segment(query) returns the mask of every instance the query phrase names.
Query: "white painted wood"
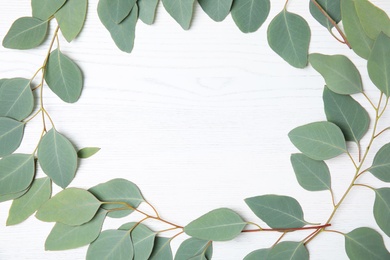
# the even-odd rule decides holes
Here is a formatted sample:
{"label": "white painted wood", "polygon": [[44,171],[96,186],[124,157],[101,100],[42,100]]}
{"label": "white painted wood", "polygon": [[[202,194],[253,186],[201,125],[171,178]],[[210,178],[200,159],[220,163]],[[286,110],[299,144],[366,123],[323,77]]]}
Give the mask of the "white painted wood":
{"label": "white painted wood", "polygon": [[[71,105],[63,103],[46,88],[44,92],[46,107],[55,122],[56,128],[72,140],[76,147],[97,146],[103,149],[93,158],[81,161],[77,176],[71,186],[86,188],[114,178],[126,178],[137,184],[148,201],[154,205],[165,218],[182,225],[215,208],[228,207],[237,211],[247,220],[260,223],[243,202],[243,198],[270,193],[294,196],[301,203],[308,221],[322,223],[328,218],[332,208],[329,192],[314,193],[303,190],[296,181],[289,159],[290,153],[298,152],[289,141],[287,135],[292,128],[309,122],[325,120],[321,95],[324,81],[311,67],[300,71],[288,65],[269,48],[266,39],[266,29],[271,19],[283,8],[284,0],[274,0],[270,17],[258,32],[251,34],[240,33],[229,15],[225,22],[215,23],[197,5],[191,29],[184,32],[160,5],[155,25],[149,26],[139,23],[137,27],[135,48],[132,54],[119,52],[98,18],[96,12],[97,0],[89,2],[88,15],[84,30],[71,45],[61,38],[61,50],[75,60],[82,69],[85,77],[85,85],[80,101]],[[5,227],[10,202],[0,204],[0,259],[84,259],[87,248],[58,252],[44,252],[44,242],[53,224],[39,222],[33,217],[14,227]],[[368,79],[364,61],[331,37],[328,32],[312,19],[308,11],[308,1],[292,1],[289,5],[289,10],[305,16],[312,27],[312,40],[310,51],[332,54],[343,53],[355,62],[362,73],[368,95],[377,101],[377,91]],[[373,192],[357,187],[351,193],[332,222],[335,229],[346,232],[360,226],[369,226],[378,230],[372,215]],[[10,50],[0,47],[0,78],[13,77],[31,77],[42,62],[48,46],[47,42],[37,49],[25,51]],[[215,243],[214,259],[241,259],[252,250],[272,246],[279,234],[245,234],[228,243]],[[333,234],[322,234],[308,245],[312,259],[346,259],[343,237]],[[31,14],[29,0],[0,1],[0,38],[4,37],[14,19]],[[345,155],[329,161],[336,198],[340,199],[353,174],[353,167]],[[36,146],[40,131],[40,121],[38,117],[26,131],[26,138],[19,151],[31,152]],[[361,178],[375,187],[386,186],[368,175]],[[303,239],[309,232],[286,235],[287,240]],[[376,0],[376,4],[390,12],[390,1]],[[111,220],[104,225],[105,229],[118,227],[122,222]],[[375,151],[390,138],[385,134],[374,146]],[[172,242],[176,249],[184,236]],[[386,245],[390,248],[390,240],[385,238]],[[351,145],[352,153],[356,156],[356,149]],[[390,123],[386,113],[384,122]],[[357,96],[368,107],[367,101]]]}

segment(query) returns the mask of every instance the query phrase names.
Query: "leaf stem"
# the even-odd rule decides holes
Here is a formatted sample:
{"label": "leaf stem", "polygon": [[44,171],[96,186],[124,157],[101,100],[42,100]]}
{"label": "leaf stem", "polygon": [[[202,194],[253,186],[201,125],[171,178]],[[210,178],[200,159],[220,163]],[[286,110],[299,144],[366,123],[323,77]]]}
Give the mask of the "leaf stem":
{"label": "leaf stem", "polygon": [[265,228],[259,229],[249,229],[241,231],[243,232],[243,233],[267,231],[265,232],[289,232],[303,230],[320,229],[325,228],[331,226],[331,225],[332,224],[328,223],[323,225],[304,227],[298,228],[281,228],[269,229]]}
{"label": "leaf stem", "polygon": [[362,92],[363,95],[368,101],[374,109],[375,110],[377,110],[377,108],[373,103],[370,98],[369,98],[365,92]]}
{"label": "leaf stem", "polygon": [[282,233],[282,234],[275,242],[271,247],[272,248],[280,242],[287,233],[288,232],[286,232]]}
{"label": "leaf stem", "polygon": [[372,187],[368,185],[364,184],[354,184],[354,186],[359,186],[368,188],[374,191],[376,190]]}

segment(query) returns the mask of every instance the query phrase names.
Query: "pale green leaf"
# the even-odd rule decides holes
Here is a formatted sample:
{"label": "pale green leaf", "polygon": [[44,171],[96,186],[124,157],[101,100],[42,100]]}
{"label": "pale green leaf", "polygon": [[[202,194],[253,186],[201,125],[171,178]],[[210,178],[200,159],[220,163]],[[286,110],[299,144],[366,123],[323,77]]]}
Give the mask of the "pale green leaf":
{"label": "pale green leaf", "polygon": [[221,241],[227,241],[232,239],[239,235],[247,223],[235,212],[227,208],[220,208],[211,211],[193,221],[186,226],[184,228],[185,233],[190,236],[200,239],[206,240]]}
{"label": "pale green leaf", "polygon": [[372,166],[367,170],[370,172],[376,177],[381,180],[385,182],[390,182],[390,143],[387,143],[377,152],[374,158]]}
{"label": "pale green leaf", "polygon": [[17,120],[22,120],[26,118],[32,112],[34,104],[34,99],[30,85],[30,81],[28,79],[18,78],[13,78],[5,81],[0,89],[0,116],[8,117],[13,118]]}
{"label": "pale green leaf", "polygon": [[82,159],[90,158],[92,156],[97,153],[100,149],[101,148],[95,147],[87,147],[80,149],[77,153],[78,157]]}
{"label": "pale green leaf", "polygon": [[308,60],[308,52],[310,40],[310,28],[306,21],[299,15],[291,13],[285,9],[277,15],[270,23],[267,33],[269,46],[280,56],[291,65],[298,68],[303,68],[307,66]]}
{"label": "pale green leaf", "polygon": [[37,211],[36,216],[39,220],[47,222],[59,222],[68,225],[76,226],[77,225],[81,225],[89,221],[94,217],[100,206],[101,202],[97,199],[89,192],[85,190],[77,188],[69,188],[60,192],[43,204],[39,210]]}
{"label": "pale green leaf", "polygon": [[77,167],[77,154],[73,146],[69,140],[64,136],[59,133],[53,128],[44,135],[39,144],[38,149],[38,160],[41,167],[45,174],[51,178],[53,182],[60,186],[60,187],[65,188],[70,184],[74,177]]}
{"label": "pale green leaf", "polygon": [[15,120],[5,117],[0,117],[0,157],[3,157],[12,153],[19,147],[22,139],[24,130],[25,124]]}
{"label": "pale green leaf", "polygon": [[361,77],[359,72],[356,67],[346,56],[340,55],[325,55],[317,53],[309,55],[309,61],[313,68],[319,72],[324,78],[327,86],[334,92],[341,94],[352,94],[359,93],[363,92],[363,87]]}
{"label": "pale green leaf", "polygon": [[136,4],[136,0],[110,0],[110,4],[108,5],[109,9],[106,11],[110,12],[110,17],[112,17],[113,21],[118,24],[124,20],[130,13],[130,12],[135,4]]}
{"label": "pale green leaf", "polygon": [[346,234],[345,235],[345,249],[349,259],[354,260],[368,260],[366,259],[375,260],[385,260],[390,259],[390,254],[386,248],[382,236],[378,232],[370,228],[362,227],[363,228],[358,228]]}
{"label": "pale green leaf", "polygon": [[245,199],[246,203],[255,214],[258,217],[266,223],[269,227],[274,228],[298,228],[302,227],[307,224],[303,217],[303,212],[301,207],[297,200],[291,197],[286,196],[272,195],[264,195],[262,196],[258,196]]}
{"label": "pale green leaf", "polygon": [[[129,204],[132,208],[137,208],[144,199],[140,191],[137,186],[133,183],[127,180],[123,179],[114,179],[104,183],[100,184],[93,187],[88,190],[97,197],[100,201],[109,202],[120,202]],[[134,211],[131,209],[124,210],[111,212],[107,215],[111,217],[120,218],[126,216]],[[104,209],[122,208],[125,206],[121,204],[112,204],[110,205],[103,205]]]}
{"label": "pale green leaf", "polygon": [[47,177],[35,179],[27,193],[20,197],[14,200],[12,204],[10,209],[9,214],[7,221],[7,225],[15,225],[21,223],[37,211],[43,203],[44,203],[50,198],[51,194],[51,180]]}
{"label": "pale green leaf", "polygon": [[268,255],[267,260],[287,260],[285,259],[292,260],[309,260],[309,253],[306,247],[303,242],[296,242],[287,241],[279,243],[271,249]]}
{"label": "pale green leaf", "polygon": [[309,191],[314,191],[331,190],[331,180],[330,173],[328,167],[325,162],[321,161],[317,161],[310,158],[302,154],[291,154],[291,161],[295,174],[300,185],[305,189]]}
{"label": "pale green leaf", "polygon": [[230,12],[231,7],[233,2],[233,0],[212,0],[214,1],[206,0],[198,0],[199,3],[202,8],[207,14],[213,20],[218,22],[223,21]]}
{"label": "pale green leaf", "polygon": [[375,219],[378,225],[386,235],[390,237],[390,188],[382,188],[380,189],[376,189],[375,191],[376,195],[374,205],[373,211]]}
{"label": "pale green leaf", "polygon": [[135,28],[138,18],[138,8],[135,4],[130,13],[130,15],[125,18],[120,24],[116,24],[111,16],[110,12],[108,11],[110,3],[110,0],[100,0],[98,6],[98,13],[100,20],[102,23],[110,33],[112,38],[119,49],[125,52],[129,53],[133,50],[135,35]]}
{"label": "pale green leaf", "polygon": [[101,231],[102,226],[107,213],[107,211],[103,210],[99,210],[95,216],[88,222],[82,225],[78,226],[71,226],[60,223],[56,223],[47,238],[45,244],[45,250],[66,250],[76,248],[87,245],[94,241],[99,235]]}
{"label": "pale green leaf", "polygon": [[59,9],[63,6],[66,1],[67,0],[31,0],[32,11],[32,15],[37,18],[42,20],[46,20],[53,15]]}
{"label": "pale green leaf", "polygon": [[155,19],[157,7],[159,2],[159,0],[138,0],[137,2],[139,10],[139,11],[138,15],[142,22],[149,25],[153,24]]}
{"label": "pale green leaf", "polygon": [[333,92],[326,87],[325,86],[323,94],[324,107],[326,115],[328,121],[334,123],[340,128],[344,135],[346,141],[353,141],[358,144],[364,135],[367,133],[370,121],[370,118],[366,110],[356,101],[350,96],[346,95],[340,95]]}
{"label": "pale green leaf", "polygon": [[16,20],[12,25],[8,32],[4,38],[2,43],[5,48],[18,49],[24,50],[25,49],[30,49],[38,46],[42,43],[45,38],[47,32],[48,26],[48,21],[43,21],[36,18],[30,17],[23,17]]}
{"label": "pale green leaf", "polygon": [[195,0],[162,0],[162,2],[166,10],[180,25],[183,29],[187,30],[190,28],[190,24],[192,19],[194,8]]}
{"label": "pale green leaf", "polygon": [[256,250],[248,254],[243,260],[262,260],[267,259],[267,257],[271,249],[258,249],[260,250]]}
{"label": "pale green leaf", "polygon": [[105,259],[120,260],[133,260],[133,249],[132,242],[129,235],[128,231],[118,230],[107,230],[102,232],[96,240],[89,246],[86,257],[87,260]]}
{"label": "pale green leaf", "polygon": [[87,0],[67,0],[65,4],[55,13],[55,17],[60,27],[62,33],[66,40],[70,43],[78,35],[83,27],[87,12],[87,8],[88,2]]}
{"label": "pale green leaf", "polygon": [[10,200],[16,199],[20,197],[26,193],[29,189],[29,186],[28,188],[24,190],[19,192],[6,194],[4,195],[0,195],[0,202],[2,202]]}
{"label": "pale green leaf", "polygon": [[5,78],[4,79],[0,79],[0,90],[3,84],[3,82],[4,84],[6,80],[9,80]]}
{"label": "pale green leaf", "polygon": [[4,195],[9,194],[20,192],[28,188],[32,182],[35,172],[35,167],[34,156],[30,154],[13,154],[7,156],[0,160],[0,195]]}
{"label": "pale green leaf", "polygon": [[389,98],[390,96],[390,37],[382,33],[381,33],[376,40],[370,56],[369,57],[367,67],[370,78],[375,85],[380,90]]}
{"label": "pale green leaf", "polygon": [[169,238],[161,237],[156,237],[152,254],[148,260],[173,260],[173,256],[172,251],[170,244],[171,240]]}
{"label": "pale green leaf", "polygon": [[332,123],[328,122],[316,122],[301,126],[300,126],[290,131],[288,135],[291,141],[302,153],[311,158],[315,160],[324,160],[332,158],[337,156],[347,151],[346,148],[346,143],[342,132],[339,127]]}
{"label": "pale green leaf", "polygon": [[45,79],[48,85],[53,92],[64,101],[69,103],[73,103],[77,101],[80,97],[83,84],[83,80],[81,71],[79,68],[70,58],[63,54],[60,50],[57,49],[50,53],[50,55],[46,67]]}
{"label": "pale green leaf", "polygon": [[270,0],[234,0],[231,10],[231,14],[234,21],[240,30],[245,33],[253,32],[257,31],[267,18],[269,14],[270,10]]}
{"label": "pale green leaf", "polygon": [[194,257],[203,257],[206,259],[211,259],[213,250],[212,243],[211,241],[196,239],[198,238],[190,238],[181,243],[181,244],[176,253],[174,260],[184,260],[191,259]]}
{"label": "pale green leaf", "polygon": [[[341,11],[340,0],[316,0],[316,1],[322,8],[332,19],[336,24],[340,22],[341,20]],[[309,8],[312,15],[318,22],[329,30],[333,29],[333,25],[329,20],[320,10],[313,2],[314,1],[310,0]]]}

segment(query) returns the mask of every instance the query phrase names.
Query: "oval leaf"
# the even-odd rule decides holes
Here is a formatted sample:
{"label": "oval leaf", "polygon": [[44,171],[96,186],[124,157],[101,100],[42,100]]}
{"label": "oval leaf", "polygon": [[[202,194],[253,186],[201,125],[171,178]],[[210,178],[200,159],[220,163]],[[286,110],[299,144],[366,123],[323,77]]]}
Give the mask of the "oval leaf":
{"label": "oval leaf", "polygon": [[[341,11],[340,0],[316,0],[316,1],[322,8],[332,19],[336,24],[340,22],[341,20]],[[312,0],[311,0],[309,6],[310,12],[311,14],[318,22],[329,30],[333,29],[333,25],[329,20],[320,10],[316,4],[314,4]]]}
{"label": "oval leaf", "polygon": [[306,21],[299,15],[291,13],[285,9],[277,15],[270,23],[267,33],[269,46],[280,56],[291,65],[298,68],[303,68],[307,66],[308,60],[308,52],[310,40],[310,28]]}
{"label": "oval leaf", "polygon": [[60,27],[62,33],[66,40],[70,42],[79,34],[84,24],[87,12],[87,8],[88,0],[67,0],[65,4],[55,13],[55,17]]}
{"label": "oval leaf", "polygon": [[375,192],[376,194],[373,211],[375,219],[378,225],[386,235],[390,237],[390,220],[389,222],[390,216],[390,188],[382,188],[380,189],[376,189]]}
{"label": "oval leaf", "polygon": [[197,256],[201,257],[205,257],[205,259],[211,259],[212,257],[212,252],[213,250],[211,241],[202,240],[195,238],[190,238],[181,243],[181,244],[176,253],[174,260],[183,260],[192,259],[192,257],[196,257]]}
{"label": "oval leaf", "polygon": [[213,210],[193,221],[186,226],[184,228],[185,233],[190,236],[201,239],[205,240],[222,241],[227,241],[232,239],[239,235],[245,226],[246,224],[238,214],[231,210],[227,208],[221,208]]}
{"label": "oval leaf", "polygon": [[171,239],[163,237],[156,237],[154,246],[152,254],[149,259],[150,260],[173,260],[172,250],[170,244]]}
{"label": "oval leaf", "polygon": [[108,12],[110,12],[110,16],[113,18],[114,22],[118,24],[124,20],[129,14],[136,2],[136,0],[111,0],[109,5],[107,6],[109,7]]}
{"label": "oval leaf", "polygon": [[336,93],[345,95],[359,93],[363,92],[363,87],[361,77],[359,72],[356,67],[346,56],[340,55],[325,55],[317,53],[309,55],[309,61],[312,66],[316,70],[324,77],[327,87]]}
{"label": "oval leaf", "polygon": [[223,21],[230,12],[231,7],[233,2],[233,0],[216,0],[212,1],[206,0],[198,0],[198,1],[202,8],[207,14],[213,20],[218,22]]}
{"label": "oval leaf", "polygon": [[47,32],[48,26],[48,21],[43,21],[36,18],[30,17],[23,17],[16,20],[12,25],[10,29],[4,38],[2,43],[4,47],[14,49],[19,49],[23,50],[26,49],[30,49],[38,46],[42,43],[45,38]]}
{"label": "oval leaf", "polygon": [[101,148],[95,147],[87,147],[80,149],[77,153],[78,157],[82,159],[90,158],[92,156],[97,153],[100,149]]}
{"label": "oval leaf", "polygon": [[374,158],[372,166],[367,170],[372,173],[374,176],[381,180],[385,182],[390,182],[390,143],[388,143],[383,146],[376,154]]}
{"label": "oval leaf", "polygon": [[287,260],[285,259],[294,260],[309,260],[309,253],[307,249],[303,243],[301,242],[296,242],[287,241],[279,243],[271,249],[268,255],[267,260]]}
{"label": "oval leaf", "polygon": [[19,192],[6,194],[4,195],[0,195],[0,202],[2,202],[10,200],[16,199],[24,195],[29,189],[29,186],[28,188],[24,190]]}
{"label": "oval leaf", "polygon": [[317,122],[304,125],[296,128],[289,132],[288,136],[293,144],[303,153],[307,156],[315,160],[326,160],[337,156],[345,152],[346,152],[346,145],[344,137],[342,132],[339,127],[332,123],[328,122]]}
{"label": "oval leaf", "polygon": [[33,0],[31,1],[32,11],[32,15],[37,18],[42,20],[46,20],[54,14],[66,1],[67,0]]}
{"label": "oval leaf", "polygon": [[138,14],[140,19],[146,24],[150,25],[154,23],[156,12],[159,1],[160,0],[138,0],[137,2],[139,10],[139,12]]}
{"label": "oval leaf", "polygon": [[60,192],[53,197],[49,200],[37,211],[36,216],[39,220],[47,222],[59,222],[68,225],[76,226],[77,225],[81,225],[91,220],[95,215],[101,204],[101,202],[94,197],[91,193],[85,190],[76,188],[69,188]]}
{"label": "oval leaf", "polygon": [[373,259],[384,260],[390,258],[390,254],[385,247],[383,239],[381,235],[373,229],[365,227],[361,227],[363,228],[358,228],[346,234],[345,235],[345,249],[348,256],[351,260],[362,260]]}
{"label": "oval leaf", "polygon": [[[234,0],[231,11],[232,17],[234,21],[240,30],[245,33],[254,32],[258,30],[268,17],[270,10],[270,0]],[[213,0],[208,2],[214,2]]]}
{"label": "oval leaf", "polygon": [[184,30],[188,30],[190,28],[190,24],[192,19],[194,8],[195,0],[162,0],[163,5],[166,10],[180,25]]}
{"label": "oval leaf", "polygon": [[0,157],[3,157],[12,153],[19,147],[23,136],[23,133],[25,124],[22,123],[12,119],[4,117],[0,117]]}
{"label": "oval leaf", "polygon": [[271,249],[258,249],[260,250],[256,250],[248,254],[243,260],[254,260],[267,259],[268,256]]}

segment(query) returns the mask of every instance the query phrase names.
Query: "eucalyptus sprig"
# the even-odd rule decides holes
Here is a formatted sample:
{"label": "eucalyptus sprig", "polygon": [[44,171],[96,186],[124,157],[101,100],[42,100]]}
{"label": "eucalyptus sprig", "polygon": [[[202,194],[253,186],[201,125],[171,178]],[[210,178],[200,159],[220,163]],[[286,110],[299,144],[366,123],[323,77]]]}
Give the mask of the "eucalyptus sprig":
{"label": "eucalyptus sprig", "polygon": [[[16,225],[36,212],[36,219],[56,223],[46,239],[45,250],[65,250],[89,245],[86,259],[212,259],[214,241],[229,241],[243,233],[279,232],[281,236],[268,247],[249,253],[244,259],[309,259],[308,244],[322,233],[337,233],[344,237],[346,253],[350,259],[389,259],[390,255],[379,232],[372,228],[360,227],[346,233],[333,229],[332,220],[353,188],[366,188],[375,192],[373,212],[378,227],[390,237],[390,187],[375,188],[361,181],[361,176],[369,173],[386,183],[390,183],[390,143],[383,145],[370,165],[367,159],[373,144],[390,126],[380,129],[379,124],[387,108],[390,91],[390,20],[385,12],[366,0],[308,0],[311,15],[339,41],[367,60],[368,75],[378,90],[379,101],[376,105],[365,92],[359,70],[346,56],[309,53],[310,27],[304,18],[287,10],[289,1],[287,0],[282,11],[273,18],[268,28],[268,43],[275,52],[294,67],[303,68],[309,64],[324,77],[323,100],[326,120],[297,127],[288,134],[291,141],[301,153],[291,154],[291,161],[297,180],[302,187],[309,191],[328,191],[333,208],[318,225],[306,221],[302,207],[297,200],[289,196],[269,194],[244,199],[247,206],[264,224],[247,221],[230,208],[217,208],[183,226],[161,216],[156,207],[147,201],[134,183],[124,179],[114,179],[87,189],[68,187],[76,174],[78,158],[88,158],[100,149],[89,147],[77,152],[69,140],[58,132],[44,104],[44,90],[46,86],[66,103],[76,102],[81,94],[83,83],[82,73],[74,61],[59,50],[61,34],[69,43],[79,34],[86,18],[87,0],[32,0],[32,17],[23,17],[16,20],[3,40],[3,47],[25,50],[39,46],[47,37],[49,22],[57,25],[42,64],[30,79],[22,78],[0,79],[0,185],[0,201],[13,200],[6,225]],[[159,0],[99,0],[98,15],[119,49],[129,52],[133,49],[137,19],[149,24],[153,23]],[[226,0],[208,1],[198,0],[201,7],[214,21],[222,21],[230,12],[239,29],[244,32],[254,32],[265,22],[270,10],[270,0]],[[336,202],[327,160],[345,153],[354,168],[353,177],[340,199]],[[190,27],[195,0],[162,0],[163,5],[169,14],[186,30]],[[42,131],[36,148],[29,154],[14,154],[23,139],[25,125],[41,115]],[[134,213],[136,221],[124,223],[116,229],[101,230],[106,217],[124,218]],[[174,256],[171,247],[171,241],[183,233],[190,237],[182,243]],[[312,230],[310,234],[294,241],[285,241],[286,233]],[[367,145],[362,145],[361,140],[369,132],[370,113],[374,114],[373,125]],[[47,177],[35,179],[36,160]],[[362,95],[367,101],[370,112],[355,99],[353,95]],[[346,142],[355,142],[358,152],[357,157],[351,154]],[[51,182],[64,189],[51,198]],[[39,104],[34,105],[33,90],[38,92]],[[150,229],[150,221],[156,222],[161,228]],[[149,211],[140,210],[141,203],[149,205]]]}

